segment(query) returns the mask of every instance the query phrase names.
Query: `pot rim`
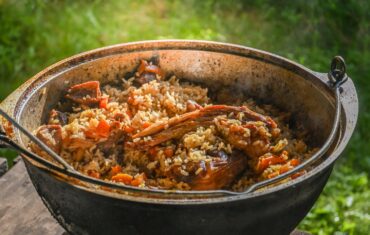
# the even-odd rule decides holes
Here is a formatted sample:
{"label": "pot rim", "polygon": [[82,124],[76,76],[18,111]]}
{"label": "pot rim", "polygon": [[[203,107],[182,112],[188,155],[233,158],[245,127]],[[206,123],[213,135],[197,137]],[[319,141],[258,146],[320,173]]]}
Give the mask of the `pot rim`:
{"label": "pot rim", "polygon": [[[331,95],[332,93],[326,84],[328,81],[325,74],[315,72],[297,63],[272,53],[257,49],[234,44],[200,40],[181,40],[173,39],[171,40],[156,40],[133,42],[113,45],[92,50],[78,54],[62,60],[46,68],[27,81],[12,93],[1,105],[7,107],[18,121],[27,101],[39,87],[48,82],[58,75],[67,71],[76,66],[98,59],[115,55],[139,51],[172,50],[199,50],[237,55],[255,59],[282,67],[300,75],[305,79],[310,78],[310,81],[321,89],[326,89]],[[127,200],[151,203],[180,204],[191,204],[223,202],[227,202],[262,196],[282,190],[300,183],[316,175],[320,172],[331,166],[346,146],[353,131],[357,120],[358,106],[357,95],[353,84],[350,80],[343,86],[352,98],[347,103],[342,101],[342,106],[345,123],[341,120],[341,125],[345,125],[345,130],[340,140],[336,141],[337,146],[330,155],[325,160],[302,176],[288,182],[261,190],[255,191],[247,194],[231,195],[213,198],[212,197],[186,200],[186,194],[183,199],[171,199],[165,197],[162,199],[137,196],[129,196],[116,193],[109,193],[103,190],[92,190],[96,193],[111,197],[119,198]],[[141,189],[140,193],[152,195],[154,191],[150,189]],[[25,146],[21,139],[18,130],[15,130],[17,142]],[[162,195],[174,194],[174,191],[162,190],[168,192]],[[50,169],[46,169],[47,171],[55,176],[55,172]],[[129,191],[136,190],[129,187],[123,187]],[[59,174],[66,175],[60,170],[55,170]],[[73,186],[80,187],[70,182],[65,182]],[[350,106],[355,107],[354,110],[348,110]],[[83,188],[87,190],[91,192],[90,188]]]}

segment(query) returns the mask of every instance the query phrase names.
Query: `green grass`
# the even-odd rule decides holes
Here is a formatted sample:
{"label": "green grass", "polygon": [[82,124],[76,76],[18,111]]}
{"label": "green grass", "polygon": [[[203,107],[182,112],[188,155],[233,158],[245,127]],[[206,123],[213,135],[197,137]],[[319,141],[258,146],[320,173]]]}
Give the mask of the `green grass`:
{"label": "green grass", "polygon": [[[45,67],[66,57],[80,52],[107,45],[140,40],[174,38],[214,40],[241,44],[269,51],[297,61],[314,70],[323,72],[328,71],[331,58],[339,53],[347,60],[347,72],[355,82],[360,97],[360,115],[357,129],[345,153],[336,166],[327,186],[312,210],[299,227],[315,234],[367,234],[370,230],[370,196],[369,183],[370,161],[370,47],[370,3],[366,1],[337,1],[333,0],[321,1],[317,0],[307,1],[261,1],[153,1],[49,1],[45,0],[23,1],[0,0],[0,100],[31,76]],[[15,154],[1,151],[0,155],[6,155],[10,160]]]}

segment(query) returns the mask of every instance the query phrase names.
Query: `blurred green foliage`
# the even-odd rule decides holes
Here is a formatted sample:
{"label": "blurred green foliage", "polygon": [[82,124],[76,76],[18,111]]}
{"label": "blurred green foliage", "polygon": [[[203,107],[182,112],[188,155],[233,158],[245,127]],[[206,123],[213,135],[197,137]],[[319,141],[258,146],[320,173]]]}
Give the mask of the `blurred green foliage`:
{"label": "blurred green foliage", "polygon": [[[324,1],[314,0],[309,1],[299,0],[294,1],[282,0],[277,1],[249,0],[214,1],[210,0],[200,1],[193,0],[183,1],[100,1],[5,0],[0,0],[0,101],[28,78],[45,67],[61,59],[83,51],[112,44],[140,40],[173,38],[214,40],[241,44],[269,51],[294,60],[314,70],[323,72],[328,71],[331,58],[339,53],[347,60],[347,72],[355,82],[360,97],[360,115],[357,129],[344,155],[336,166],[327,186],[312,210],[299,227],[315,234],[368,234],[370,230],[370,196],[369,183],[370,161],[370,45],[370,2],[365,0],[328,0]],[[14,153],[1,150],[0,155],[6,155],[10,159],[14,157]]]}

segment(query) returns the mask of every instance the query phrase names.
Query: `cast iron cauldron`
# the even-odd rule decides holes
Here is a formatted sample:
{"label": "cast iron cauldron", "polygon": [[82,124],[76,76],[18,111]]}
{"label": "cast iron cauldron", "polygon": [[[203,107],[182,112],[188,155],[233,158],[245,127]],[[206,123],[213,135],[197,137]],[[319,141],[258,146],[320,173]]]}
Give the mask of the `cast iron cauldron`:
{"label": "cast iron cauldron", "polygon": [[[67,171],[55,163],[48,162],[37,156],[23,152],[22,156],[26,165],[29,175],[38,193],[52,214],[65,229],[74,234],[277,234],[289,234],[305,216],[317,199],[326,183],[335,162],[349,141],[356,123],[358,111],[357,95],[352,81],[350,79],[342,85],[340,126],[335,139],[325,156],[313,169],[303,176],[289,182],[247,194],[231,195],[220,193],[183,194],[172,191],[155,191],[123,186],[117,188],[102,186],[76,174]],[[202,41],[166,40],[164,41],[148,41],[116,45],[83,53],[64,60],[45,69],[26,82],[1,103],[1,107],[14,117],[18,122],[29,130],[33,130],[43,122],[52,107],[56,105],[65,90],[72,85],[90,80],[98,80],[103,83],[131,76],[140,59],[158,58],[160,67],[167,73],[209,86],[230,86],[236,89],[240,89],[260,101],[270,103],[289,111],[309,129],[312,136],[311,143],[320,147],[328,137],[332,127],[335,110],[335,100],[333,91],[330,87],[327,74],[314,72],[296,63],[270,53],[237,45]],[[24,148],[27,144],[27,138],[14,129],[13,139]]]}

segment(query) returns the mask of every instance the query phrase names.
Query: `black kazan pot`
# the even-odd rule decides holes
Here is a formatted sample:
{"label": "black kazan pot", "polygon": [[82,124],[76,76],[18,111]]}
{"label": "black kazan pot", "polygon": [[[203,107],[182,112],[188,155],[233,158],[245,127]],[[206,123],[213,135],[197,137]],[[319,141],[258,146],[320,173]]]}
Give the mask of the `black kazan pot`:
{"label": "black kazan pot", "polygon": [[[141,189],[128,186],[115,186],[77,174],[56,164],[44,160],[40,157],[23,151],[22,155],[29,175],[39,195],[52,214],[65,229],[73,234],[289,234],[307,214],[321,193],[331,173],[335,161],[343,151],[353,132],[357,120],[358,110],[357,93],[350,78],[341,85],[339,127],[324,157],[308,173],[289,182],[243,194],[231,194],[223,191],[213,192],[186,192]],[[56,105],[65,90],[72,85],[91,80],[98,80],[103,83],[130,76],[141,59],[157,58],[161,68],[169,74],[211,87],[218,86],[230,86],[239,89],[260,101],[273,104],[290,112],[307,127],[311,135],[311,142],[317,146],[323,146],[332,131],[336,110],[336,97],[327,73],[320,73],[309,70],[301,65],[270,53],[237,45],[203,41],[166,40],[164,41],[148,41],[116,45],[87,52],[68,58],[45,69],[26,82],[1,103],[1,108],[11,115],[22,125],[29,130],[33,130],[43,123],[52,107]],[[15,129],[13,139],[19,146],[26,148],[28,139]],[[7,147],[11,141],[2,138]],[[334,76],[336,67],[332,69]]]}

